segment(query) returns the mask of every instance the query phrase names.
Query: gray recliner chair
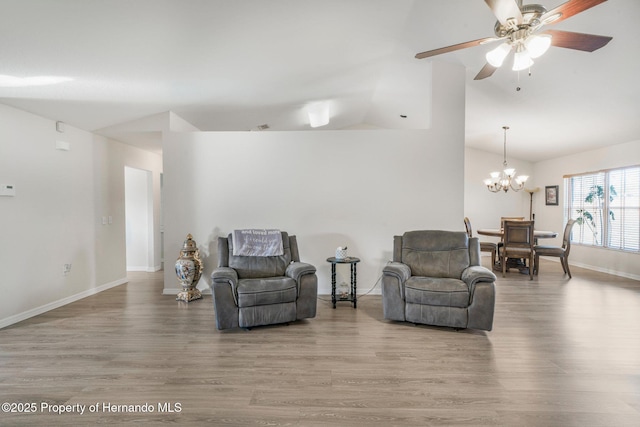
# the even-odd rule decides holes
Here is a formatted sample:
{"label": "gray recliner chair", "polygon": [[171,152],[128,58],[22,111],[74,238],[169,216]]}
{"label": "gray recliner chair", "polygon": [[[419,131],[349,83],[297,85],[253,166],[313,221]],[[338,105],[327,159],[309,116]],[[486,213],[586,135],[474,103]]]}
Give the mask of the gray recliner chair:
{"label": "gray recliner chair", "polygon": [[479,242],[477,238],[471,238],[464,232],[426,230],[406,232],[401,236],[394,236],[393,260],[383,268],[382,289],[384,319],[457,328],[470,328],[490,331],[492,328],[495,303],[495,274],[481,265]]}
{"label": "gray recliner chair", "polygon": [[316,268],[309,264],[300,262],[296,238],[282,231],[282,239],[284,252],[283,256],[234,256],[232,235],[218,238],[218,267],[213,271],[211,288],[216,320],[216,326],[219,330],[238,327],[247,328],[257,326],[292,322],[296,320],[315,317],[317,302],[317,283]]}

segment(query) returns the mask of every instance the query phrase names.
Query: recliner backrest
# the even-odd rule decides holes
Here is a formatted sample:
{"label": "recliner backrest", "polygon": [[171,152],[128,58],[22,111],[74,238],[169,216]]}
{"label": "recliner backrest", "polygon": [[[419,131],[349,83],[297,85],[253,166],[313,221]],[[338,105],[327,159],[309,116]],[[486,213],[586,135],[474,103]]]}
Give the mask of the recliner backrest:
{"label": "recliner backrest", "polygon": [[413,276],[460,278],[464,269],[470,266],[469,239],[467,233],[461,232],[434,230],[406,231],[401,238],[401,262],[409,266]]}
{"label": "recliner backrest", "polygon": [[219,241],[218,249],[219,267],[227,266],[233,268],[237,273],[239,279],[252,278],[260,278],[284,276],[287,267],[294,259],[292,253],[297,255],[298,251],[295,236],[288,237],[287,232],[281,232],[284,252],[282,256],[233,256],[233,241],[232,234],[229,234],[227,238],[218,238],[226,240],[226,246],[224,241]]}

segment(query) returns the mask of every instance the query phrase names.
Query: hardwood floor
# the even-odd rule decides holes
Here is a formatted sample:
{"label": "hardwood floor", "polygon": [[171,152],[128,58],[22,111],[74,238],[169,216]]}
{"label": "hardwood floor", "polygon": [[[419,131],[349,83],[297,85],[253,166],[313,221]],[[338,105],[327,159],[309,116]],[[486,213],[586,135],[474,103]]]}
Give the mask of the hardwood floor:
{"label": "hardwood floor", "polygon": [[[35,406],[35,413],[0,413],[0,425],[14,426],[178,424],[182,425],[383,426],[497,425],[508,426],[640,426],[640,282],[572,267],[573,279],[564,278],[560,264],[542,260],[540,275],[533,280],[514,271],[498,281],[494,331],[488,332],[421,326],[382,320],[381,296],[367,295],[359,298],[357,311],[344,302],[332,310],[329,296],[320,296],[317,318],[286,325],[220,332],[215,329],[211,296],[188,304],[162,294],[162,273],[131,273],[129,283],[0,330],[0,402]],[[61,408],[74,413],[56,414]],[[116,405],[140,405],[131,408]]]}

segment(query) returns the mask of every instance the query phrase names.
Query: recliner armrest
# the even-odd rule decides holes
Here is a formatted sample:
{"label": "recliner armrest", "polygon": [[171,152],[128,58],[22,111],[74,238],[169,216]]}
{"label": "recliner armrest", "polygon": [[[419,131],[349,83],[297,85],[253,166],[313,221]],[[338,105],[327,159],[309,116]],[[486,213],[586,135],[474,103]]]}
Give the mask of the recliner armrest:
{"label": "recliner armrest", "polygon": [[233,268],[227,267],[218,267],[211,274],[212,281],[210,286],[212,293],[212,297],[216,319],[216,326],[218,330],[238,327],[238,302],[237,293],[238,277],[237,273]]}
{"label": "recliner armrest", "polygon": [[393,276],[397,278],[400,284],[404,283],[408,279],[411,277],[411,270],[409,266],[403,263],[397,262],[389,262],[383,269],[383,275],[389,275]]}
{"label": "recliner armrest", "polygon": [[211,276],[212,280],[212,283],[229,283],[235,289],[238,281],[238,277],[237,273],[233,268],[227,267],[218,267],[213,271]]}
{"label": "recliner armrest", "polygon": [[497,278],[495,274],[490,270],[483,266],[470,266],[463,271],[461,276],[461,280],[465,282],[471,290],[476,283],[481,282],[494,282]]}
{"label": "recliner armrest", "polygon": [[300,277],[304,275],[311,274],[316,274],[316,268],[312,265],[307,263],[299,262],[293,262],[288,265],[284,275],[293,279],[298,283],[300,282]]}

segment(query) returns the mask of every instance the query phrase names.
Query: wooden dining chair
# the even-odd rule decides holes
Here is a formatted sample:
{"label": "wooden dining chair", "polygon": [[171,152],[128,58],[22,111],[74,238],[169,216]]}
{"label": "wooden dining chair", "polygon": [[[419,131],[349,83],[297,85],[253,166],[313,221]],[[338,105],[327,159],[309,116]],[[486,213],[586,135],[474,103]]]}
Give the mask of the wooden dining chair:
{"label": "wooden dining chair", "polygon": [[525,219],[523,216],[503,216],[501,217],[500,228],[503,229],[504,229],[504,222],[507,221],[521,221]]}
{"label": "wooden dining chair", "polygon": [[[497,244],[493,242],[485,241],[480,241],[480,248],[481,252],[491,252],[491,269],[495,266],[497,251]],[[468,217],[464,217],[464,222],[467,234],[468,234],[469,238],[473,237],[472,227],[470,221]]]}
{"label": "wooden dining chair", "polygon": [[535,255],[534,256],[534,274],[538,274],[539,261],[539,257],[542,256],[559,257],[564,273],[568,274],[569,278],[572,278],[568,262],[568,258],[571,246],[571,242],[570,238],[572,229],[577,220],[571,218],[567,223],[564,230],[562,245],[561,247],[555,246],[535,245],[534,248]]}
{"label": "wooden dining chair", "polygon": [[507,264],[507,258],[515,258],[528,259],[530,280],[533,280],[534,260],[534,221],[516,221],[506,220],[504,223],[503,245],[500,249],[500,259],[502,267],[503,278],[506,274]]}
{"label": "wooden dining chair", "polygon": [[[520,221],[524,220],[524,217],[520,216],[502,216],[500,222],[500,230],[503,231],[504,229],[504,222],[508,220],[516,221]],[[498,250],[499,251],[501,250],[499,249],[503,246],[503,242],[502,240],[497,244]]]}

